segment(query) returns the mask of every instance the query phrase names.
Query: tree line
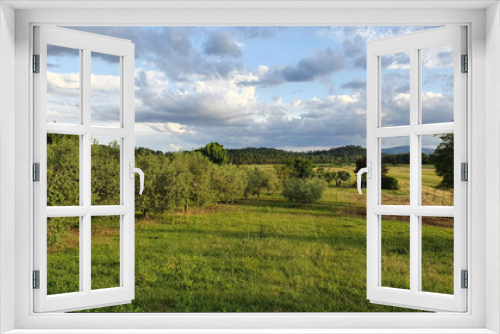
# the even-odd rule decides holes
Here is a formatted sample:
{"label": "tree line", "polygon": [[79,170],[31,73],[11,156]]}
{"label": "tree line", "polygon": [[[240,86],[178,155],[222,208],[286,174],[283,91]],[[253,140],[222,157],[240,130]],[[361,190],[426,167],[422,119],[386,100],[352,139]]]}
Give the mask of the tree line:
{"label": "tree line", "polygon": [[[334,171],[323,168],[313,169],[312,153],[301,156],[288,157],[284,163],[275,165],[274,168],[262,169],[231,163],[230,152],[217,143],[211,143],[197,150],[186,152],[166,153],[143,148],[136,148],[136,165],[146,173],[144,195],[136,197],[136,206],[147,218],[150,212],[166,212],[178,209],[188,211],[190,206],[217,205],[217,203],[229,203],[254,195],[259,196],[263,193],[280,193],[286,198],[295,202],[310,202],[320,199],[326,186],[344,186],[350,182],[351,175],[346,171]],[[79,205],[79,136],[54,134],[48,134],[47,141],[47,206]],[[118,142],[103,144],[94,139],[91,149],[92,160],[91,171],[92,205],[118,205],[120,200],[120,147]],[[453,188],[453,134],[441,136],[442,142],[428,160],[436,165],[436,174],[444,178],[438,187]],[[382,170],[383,189],[398,189],[397,180],[387,176],[388,170],[385,166]],[[389,160],[384,154],[384,163],[402,163],[409,155],[401,154],[392,156],[402,160]],[[366,157],[361,157],[355,160],[356,166],[355,172],[366,165]],[[349,150],[355,150],[353,145]]]}
{"label": "tree line", "polygon": [[290,160],[298,158],[303,158],[309,160],[314,163],[328,163],[332,164],[353,163],[353,162],[366,154],[366,149],[358,145],[347,145],[341,147],[333,148],[326,150],[320,150],[301,152],[289,151],[278,149],[261,147],[261,148],[228,149],[228,162],[236,164],[283,164]]}
{"label": "tree line", "polygon": [[[142,212],[147,219],[152,212],[168,212],[177,209],[188,211],[191,206],[217,205],[219,203],[230,203],[252,196],[259,196],[263,193],[278,193],[283,192],[287,180],[296,178],[307,179],[312,177],[312,163],[307,160],[292,161],[286,165],[275,168],[261,169],[227,163],[227,151],[218,143],[211,143],[201,149],[188,152],[165,153],[142,148],[135,149],[136,166],[142,169],[146,176],[143,196],[136,196],[136,208]],[[79,163],[79,136],[53,134],[47,134],[47,206],[56,206],[79,205],[79,182],[80,176]],[[116,141],[104,144],[94,140],[91,147],[91,177],[92,205],[120,205],[120,146]],[[291,201],[306,202],[322,193],[323,187],[317,182],[310,186],[307,180],[307,185],[301,184],[299,190],[288,184],[285,193],[289,195],[294,190],[299,192],[314,190],[316,195],[294,197],[290,195]],[[136,189],[139,182],[136,177]]]}

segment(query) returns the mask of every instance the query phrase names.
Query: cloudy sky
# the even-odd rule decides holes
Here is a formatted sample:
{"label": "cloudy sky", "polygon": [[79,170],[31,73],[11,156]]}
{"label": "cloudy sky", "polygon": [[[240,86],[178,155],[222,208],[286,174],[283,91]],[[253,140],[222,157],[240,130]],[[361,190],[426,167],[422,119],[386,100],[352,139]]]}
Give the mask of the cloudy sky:
{"label": "cloudy sky", "polygon": [[[293,150],[325,149],[350,144],[365,145],[366,123],[366,43],[371,40],[431,28],[427,27],[71,27],[75,29],[132,40],[136,47],[135,77],[136,145],[164,151],[189,150],[216,141],[228,148],[259,147],[272,147]],[[453,88],[451,60],[454,50],[447,45],[422,51],[422,118],[424,123],[453,121]],[[47,113],[48,121],[71,123],[78,122],[79,96],[78,52],[60,47],[48,47],[48,94]],[[403,53],[382,57],[382,126],[407,125],[409,118],[409,56]],[[92,60],[92,125],[117,126],[119,119],[119,61],[117,57],[93,53]]]}

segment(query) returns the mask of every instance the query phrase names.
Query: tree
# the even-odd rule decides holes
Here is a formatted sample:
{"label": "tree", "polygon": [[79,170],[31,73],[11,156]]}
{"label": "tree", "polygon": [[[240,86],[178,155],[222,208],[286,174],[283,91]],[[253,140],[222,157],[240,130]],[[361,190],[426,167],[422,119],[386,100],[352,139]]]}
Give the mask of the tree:
{"label": "tree", "polygon": [[344,188],[344,182],[349,180],[350,179],[350,175],[349,172],[341,170],[337,172],[338,179],[342,181],[342,184]]}
{"label": "tree", "polygon": [[274,167],[275,173],[277,176],[279,180],[283,181],[293,177],[294,171],[286,165],[275,165]]}
{"label": "tree", "polygon": [[214,190],[217,202],[232,203],[238,199],[243,198],[245,189],[247,184],[247,176],[243,168],[230,164],[226,165],[220,166],[214,166],[211,177],[212,189]]}
{"label": "tree", "polygon": [[263,190],[267,190],[269,192],[276,190],[279,186],[279,181],[275,171],[271,170],[262,170],[258,168],[252,169],[247,169],[247,185],[245,189],[245,197],[248,197],[250,195],[256,195],[260,197]]}
{"label": "tree", "polygon": [[306,178],[310,177],[313,173],[313,170],[312,161],[304,158],[297,158],[292,160],[287,163],[287,167],[292,168],[294,177],[299,178]]}
{"label": "tree", "polygon": [[339,172],[332,172],[332,176],[335,181],[335,186],[338,187],[341,180],[341,174],[339,174],[340,170]]}
{"label": "tree", "polygon": [[332,172],[325,172],[324,180],[327,182],[328,186],[331,186],[331,182],[335,179],[336,175],[336,172],[334,171],[330,171]]}
{"label": "tree", "polygon": [[224,146],[216,142],[208,143],[205,147],[198,150],[200,152],[205,156],[211,161],[216,164],[221,165],[226,163],[228,159],[228,154],[226,149],[224,149]]}
{"label": "tree", "polygon": [[437,135],[442,141],[436,148],[436,149],[429,159],[431,163],[434,163],[436,171],[436,175],[441,176],[442,180],[436,188],[454,188],[454,134],[443,134],[441,135]]}
{"label": "tree", "polygon": [[[211,189],[210,177],[212,166],[213,166],[207,158],[197,152],[190,152],[184,154],[187,163],[188,175],[189,202],[197,206],[201,206],[213,203],[214,199],[214,195]],[[185,209],[187,212],[187,205],[185,205]]]}

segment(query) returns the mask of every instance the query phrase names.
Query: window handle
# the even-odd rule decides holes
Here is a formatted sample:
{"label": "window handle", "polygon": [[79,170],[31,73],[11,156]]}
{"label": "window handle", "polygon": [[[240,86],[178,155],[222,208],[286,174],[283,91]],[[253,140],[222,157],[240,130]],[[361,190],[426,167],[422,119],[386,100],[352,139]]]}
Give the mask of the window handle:
{"label": "window handle", "polygon": [[362,175],[363,173],[367,173],[367,178],[371,178],[371,162],[367,162],[367,167],[363,168],[360,169],[357,174],[357,188],[360,195],[362,194],[361,181],[362,183]]}
{"label": "window handle", "polygon": [[143,195],[142,194],[144,189],[144,172],[139,168],[135,168],[132,161],[129,165],[130,174],[130,178],[133,179],[134,179],[135,175],[135,173],[139,174],[140,180],[140,189],[139,194]]}

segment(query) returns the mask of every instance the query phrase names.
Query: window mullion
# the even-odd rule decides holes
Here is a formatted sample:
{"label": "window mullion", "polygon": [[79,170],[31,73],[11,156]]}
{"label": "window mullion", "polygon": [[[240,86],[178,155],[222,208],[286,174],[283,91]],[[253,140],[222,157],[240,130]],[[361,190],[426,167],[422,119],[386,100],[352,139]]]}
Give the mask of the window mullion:
{"label": "window mullion", "polygon": [[[81,173],[81,184],[83,185],[82,198],[82,203],[86,209],[86,214],[82,217],[81,248],[82,255],[81,260],[82,265],[80,273],[80,280],[83,280],[83,291],[89,293],[91,290],[91,216],[90,212],[91,200],[91,134],[90,131],[82,136],[82,145],[80,161],[82,162]],[[91,51],[87,47],[83,52],[82,87],[82,122],[84,127],[90,127],[91,103]]]}
{"label": "window mullion", "polygon": [[411,211],[410,218],[410,290],[413,294],[419,290],[420,272],[420,247],[419,218],[414,211],[418,203],[419,186],[418,177],[419,136],[414,131],[418,124],[419,118],[419,68],[418,64],[419,56],[418,49],[412,48],[410,51],[410,126],[411,130],[410,137],[410,207]]}

